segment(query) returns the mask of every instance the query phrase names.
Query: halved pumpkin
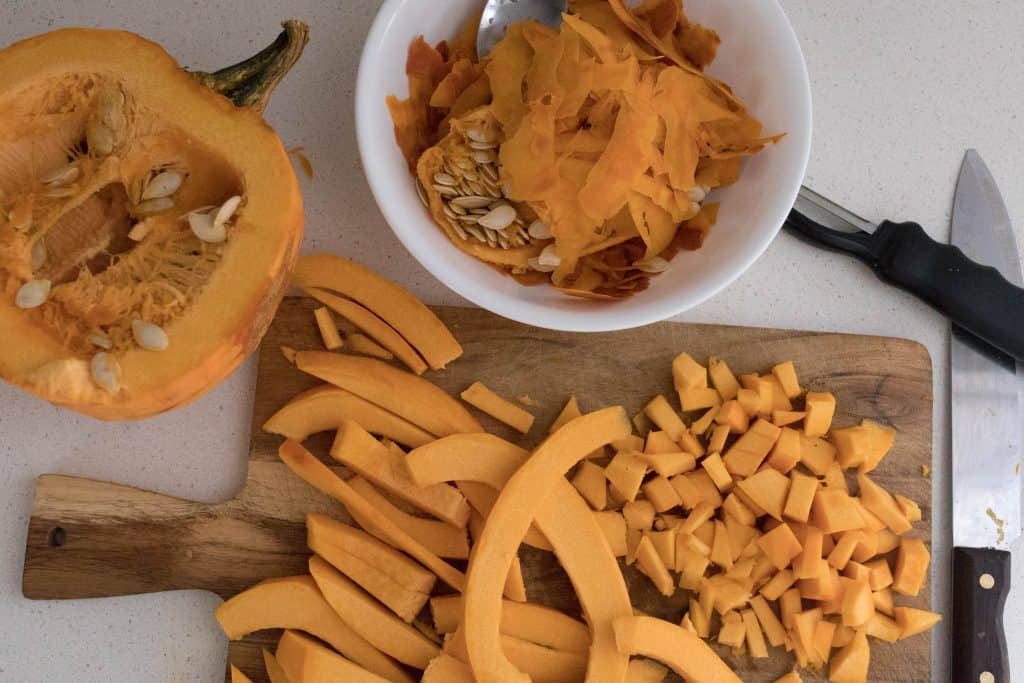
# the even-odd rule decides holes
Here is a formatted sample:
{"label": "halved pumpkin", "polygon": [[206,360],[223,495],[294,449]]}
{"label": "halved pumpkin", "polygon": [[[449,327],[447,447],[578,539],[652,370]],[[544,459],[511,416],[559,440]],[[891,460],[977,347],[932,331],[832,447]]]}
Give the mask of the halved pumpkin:
{"label": "halved pumpkin", "polygon": [[127,32],[79,29],[58,30],[17,43],[0,52],[0,325],[5,341],[0,354],[0,377],[51,402],[104,419],[140,419],[186,404],[222,380],[256,347],[272,319],[297,256],[303,225],[302,201],[294,172],[282,143],[260,114],[272,89],[300,56],[308,31],[302,22],[286,22],[285,30],[270,47],[248,61],[211,74],[185,72],[160,46]]}

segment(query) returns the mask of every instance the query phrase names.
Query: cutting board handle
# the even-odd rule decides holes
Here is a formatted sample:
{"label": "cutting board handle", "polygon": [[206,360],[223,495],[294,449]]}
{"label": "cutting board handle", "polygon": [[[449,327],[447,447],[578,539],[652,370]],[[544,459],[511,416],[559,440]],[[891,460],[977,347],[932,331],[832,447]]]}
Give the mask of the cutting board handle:
{"label": "cutting board handle", "polygon": [[23,594],[29,599],[55,599],[103,597],[183,589],[207,589],[226,598],[267,577],[304,571],[308,555],[300,552],[282,559],[281,547],[304,547],[304,540],[282,542],[281,535],[305,535],[301,521],[274,520],[256,511],[248,511],[241,498],[217,506],[198,503],[122,485],[60,475],[39,476],[28,532],[23,578]]}

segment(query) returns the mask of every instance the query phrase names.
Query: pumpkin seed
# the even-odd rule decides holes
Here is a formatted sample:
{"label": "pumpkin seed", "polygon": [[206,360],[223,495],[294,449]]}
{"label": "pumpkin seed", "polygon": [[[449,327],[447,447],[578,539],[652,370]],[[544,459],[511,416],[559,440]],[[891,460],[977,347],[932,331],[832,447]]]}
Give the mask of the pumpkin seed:
{"label": "pumpkin seed", "polygon": [[532,222],[527,230],[530,237],[541,240],[551,239],[553,236],[551,231],[548,225],[539,219],[537,219]]}
{"label": "pumpkin seed", "polygon": [[429,207],[429,201],[424,188],[418,177],[415,181],[415,187],[417,195],[422,203],[425,207]]}
{"label": "pumpkin seed", "polygon": [[479,164],[490,164],[496,160],[496,154],[490,150],[474,150],[471,155],[474,161],[475,161]]}
{"label": "pumpkin seed", "polygon": [[58,186],[53,186],[42,194],[48,198],[63,198],[71,196],[75,194],[75,188]]}
{"label": "pumpkin seed", "polygon": [[486,242],[486,238],[485,234],[478,226],[472,225],[466,225],[465,227],[467,231],[476,239],[481,242]]}
{"label": "pumpkin seed", "polygon": [[445,205],[452,210],[455,214],[460,215],[464,215],[467,213],[467,209],[451,202]]}
{"label": "pumpkin seed", "polygon": [[480,143],[489,143],[494,140],[484,132],[476,129],[468,129],[466,134],[470,141]]}
{"label": "pumpkin seed", "polygon": [[90,363],[91,376],[94,382],[101,388],[113,395],[119,394],[120,389],[120,383],[119,379],[120,367],[116,360],[110,354],[103,352],[99,352],[94,355]]}
{"label": "pumpkin seed", "polygon": [[550,244],[544,248],[538,257],[538,261],[542,266],[558,267],[561,263],[561,258],[557,255],[554,244]]}
{"label": "pumpkin seed", "polygon": [[435,183],[447,186],[452,186],[456,185],[456,179],[452,175],[445,173],[436,173],[433,178]]}
{"label": "pumpkin seed", "polygon": [[147,350],[160,351],[166,350],[169,345],[169,339],[165,331],[160,327],[154,324],[138,319],[134,319],[131,324],[132,333],[137,344],[142,348]]}
{"label": "pumpkin seed", "polygon": [[484,177],[497,184],[498,178],[498,172],[496,168],[492,165],[487,165],[480,168]]}
{"label": "pumpkin seed", "polygon": [[705,198],[707,193],[702,186],[698,185],[688,190],[687,194],[689,199],[693,202],[702,202]]}
{"label": "pumpkin seed", "polygon": [[528,265],[534,270],[541,272],[552,272],[556,269],[556,265],[547,265],[541,262],[540,257],[532,257],[528,259]]}
{"label": "pumpkin seed", "polygon": [[449,224],[453,229],[459,236],[460,238],[465,240],[469,238],[468,234],[458,221],[454,221],[450,220]]}
{"label": "pumpkin seed", "polygon": [[513,223],[516,217],[516,210],[510,205],[502,205],[493,209],[488,213],[479,219],[480,224],[488,228],[495,230],[503,230]]}
{"label": "pumpkin seed", "polygon": [[443,196],[447,196],[452,197],[458,196],[459,192],[456,188],[444,185],[434,184],[433,189]]}
{"label": "pumpkin seed", "polygon": [[67,164],[43,176],[41,180],[44,184],[51,185],[65,185],[74,181],[80,176],[80,168],[74,164]]}
{"label": "pumpkin seed", "polygon": [[220,227],[224,226],[234,215],[240,205],[242,200],[241,196],[235,195],[226,200],[217,211],[213,222],[215,226]]}
{"label": "pumpkin seed", "polygon": [[479,221],[479,216],[472,214],[466,215],[461,215],[457,217],[457,220],[465,224],[477,224]]}
{"label": "pumpkin seed", "polygon": [[45,264],[48,257],[46,246],[43,240],[41,238],[32,244],[31,251],[31,267],[34,272],[39,269]]}
{"label": "pumpkin seed", "polygon": [[669,263],[667,260],[661,257],[654,257],[648,260],[634,263],[634,267],[646,273],[661,273],[668,269]]}
{"label": "pumpkin seed", "polygon": [[22,309],[34,309],[44,304],[48,298],[51,290],[52,284],[50,280],[46,279],[28,281],[16,292],[15,302],[18,307]]}
{"label": "pumpkin seed", "polygon": [[477,209],[486,207],[491,203],[492,199],[484,196],[474,195],[467,195],[452,199],[450,203],[465,209]]}
{"label": "pumpkin seed", "polygon": [[104,156],[112,154],[115,144],[114,132],[111,129],[99,122],[95,122],[87,126],[86,137],[89,151]]}
{"label": "pumpkin seed", "polygon": [[148,221],[142,221],[135,224],[128,233],[128,238],[136,242],[140,242],[146,238],[153,228],[153,224]]}
{"label": "pumpkin seed", "polygon": [[471,139],[468,144],[469,148],[475,150],[492,150],[498,147],[498,145],[495,141],[480,142]]}
{"label": "pumpkin seed", "polygon": [[136,207],[136,212],[143,214],[149,214],[161,212],[171,208],[175,205],[173,200],[169,197],[158,197],[141,202]]}
{"label": "pumpkin seed", "polygon": [[226,239],[226,230],[224,225],[216,225],[212,212],[205,213],[193,213],[188,215],[188,220],[190,228],[194,235],[203,242],[212,243],[223,243]]}
{"label": "pumpkin seed", "polygon": [[147,184],[143,191],[141,198],[143,201],[157,198],[168,197],[174,194],[180,187],[184,179],[183,175],[175,171],[164,171],[153,177]]}
{"label": "pumpkin seed", "polygon": [[112,342],[108,336],[101,331],[94,331],[88,336],[87,340],[93,345],[104,350],[108,350],[112,348]]}

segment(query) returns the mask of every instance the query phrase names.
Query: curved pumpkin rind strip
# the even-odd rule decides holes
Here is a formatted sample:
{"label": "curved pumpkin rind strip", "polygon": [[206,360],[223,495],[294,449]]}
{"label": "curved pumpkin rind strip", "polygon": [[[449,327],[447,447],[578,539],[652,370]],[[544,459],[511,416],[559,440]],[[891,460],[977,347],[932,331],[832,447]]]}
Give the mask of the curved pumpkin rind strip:
{"label": "curved pumpkin rind strip", "polygon": [[265,648],[261,648],[261,652],[263,659],[266,672],[271,683],[290,683],[285,672],[281,667],[276,658],[270,651]]}
{"label": "curved pumpkin rind strip", "polygon": [[466,575],[452,567],[417,541],[380,513],[345,482],[299,443],[292,440],[285,440],[279,449],[279,457],[295,474],[314,487],[337,500],[347,507],[356,509],[377,526],[379,531],[387,536],[386,541],[395,547],[407,553],[433,572],[443,581],[460,592],[466,588]]}
{"label": "curved pumpkin rind strip", "polygon": [[732,670],[710,647],[707,643],[694,633],[674,624],[657,618],[642,616],[629,616],[614,621],[614,629],[617,646],[624,655],[640,655],[650,657],[667,665],[685,680],[694,683],[743,683]]}
{"label": "curved pumpkin rind strip", "polygon": [[[616,652],[611,626],[612,619],[633,613],[622,574],[603,534],[585,501],[564,477],[566,471],[596,449],[632,433],[632,426],[622,407],[611,407],[574,419],[550,436],[506,482],[471,559],[466,596],[465,630],[471,666],[481,683],[527,681],[528,677],[514,667],[502,653],[500,631],[501,591],[515,551],[534,519],[553,547],[573,583],[594,632],[586,680],[622,682],[629,660]],[[455,472],[449,476],[460,477],[465,473]],[[486,482],[501,487],[501,482]],[[486,457],[482,450],[477,457]],[[504,452],[514,454],[508,447]]]}
{"label": "curved pumpkin rind strip", "polygon": [[[475,510],[485,519],[490,513],[501,491],[483,483],[465,480],[457,481],[457,486]],[[528,531],[522,542],[538,549],[553,552],[553,547],[534,523]]]}
{"label": "curved pumpkin rind strip", "polygon": [[429,381],[377,359],[317,351],[301,351],[296,354],[296,365],[300,370],[357,395],[403,418],[436,436],[444,436],[455,433],[483,432],[483,428],[458,401]]}
{"label": "curved pumpkin rind strip", "polygon": [[[535,603],[524,603],[507,600],[503,602],[501,620],[501,633],[553,649],[572,651],[587,651],[592,644],[588,626],[560,611]],[[464,610],[464,601],[460,595],[447,595],[431,598],[430,605],[435,625],[440,632],[454,632],[461,623]]]}
{"label": "curved pumpkin rind strip", "polygon": [[311,576],[295,576],[263,581],[235,596],[218,607],[215,616],[229,639],[238,640],[255,631],[273,628],[295,629],[309,633],[326,642],[356,663],[394,683],[413,683],[413,679],[398,665],[355,632],[339,617],[325,600]]}
{"label": "curved pumpkin rind strip", "polygon": [[[517,669],[521,670],[533,683],[577,683],[584,678],[588,666],[585,652],[550,649],[503,633],[500,638],[502,650]],[[461,661],[468,660],[464,630],[459,628],[445,642],[445,652]],[[483,680],[477,675],[476,681]]]}
{"label": "curved pumpkin rind strip", "polygon": [[378,649],[402,663],[423,670],[441,650],[417,630],[400,619],[350,581],[322,558],[313,555],[309,561],[310,573],[327,602],[350,627]]}
{"label": "curved pumpkin rind strip", "polygon": [[421,683],[477,683],[469,666],[449,654],[443,652],[432,661],[424,672]]}
{"label": "curved pumpkin rind strip", "polygon": [[463,353],[462,347],[441,320],[422,302],[402,287],[345,258],[326,254],[315,254],[300,257],[292,281],[301,288],[316,287],[334,291],[361,304],[372,311],[399,332],[422,356],[433,369],[441,369]]}
{"label": "curved pumpkin rind strip", "polygon": [[430,442],[435,439],[429,432],[359,396],[333,385],[325,384],[308,390],[297,395],[270,417],[262,427],[264,431],[276,434],[302,442],[314,433],[337,430],[345,419],[353,419],[368,431],[413,448]]}
{"label": "curved pumpkin rind strip", "polygon": [[335,295],[323,289],[312,287],[306,287],[302,291],[326,306],[361,330],[404,363],[411,371],[418,375],[424,374],[428,366],[411,345],[389,325],[370,310],[355,302]]}

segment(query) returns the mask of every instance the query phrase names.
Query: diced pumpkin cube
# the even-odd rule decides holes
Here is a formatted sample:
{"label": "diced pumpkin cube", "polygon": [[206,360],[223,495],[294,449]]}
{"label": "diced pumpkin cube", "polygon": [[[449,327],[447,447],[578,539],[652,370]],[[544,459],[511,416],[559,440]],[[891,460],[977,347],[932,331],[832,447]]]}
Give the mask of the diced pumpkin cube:
{"label": "diced pumpkin cube", "polygon": [[594,510],[603,510],[607,503],[607,491],[605,474],[602,468],[588,461],[583,461],[571,481],[575,487]]}
{"label": "diced pumpkin cube", "polygon": [[865,563],[869,571],[868,579],[872,591],[881,590],[893,584],[893,577],[888,562],[885,558],[879,558]]}
{"label": "diced pumpkin cube", "polygon": [[853,638],[856,633],[856,630],[848,626],[842,624],[838,624],[833,638],[832,647],[835,648],[841,648],[846,646]]}
{"label": "diced pumpkin cube", "polygon": [[681,501],[682,505],[685,509],[692,509],[703,501],[701,491],[683,474],[679,474],[669,479]]}
{"label": "diced pumpkin cube", "polygon": [[717,424],[711,431],[711,435],[708,441],[707,451],[713,453],[721,453],[725,448],[726,442],[731,429],[728,424]]}
{"label": "diced pumpkin cube", "polygon": [[830,534],[864,527],[864,521],[854,500],[845,492],[832,488],[821,488],[816,492],[812,508],[813,524],[824,532]]}
{"label": "diced pumpkin cube", "polygon": [[864,506],[859,497],[853,499],[859,510],[861,516],[864,521],[864,530],[873,533],[886,528],[885,523]]}
{"label": "diced pumpkin cube", "polygon": [[327,350],[332,351],[342,347],[344,343],[341,337],[336,324],[329,309],[322,306],[314,309],[314,315],[324,346]]}
{"label": "diced pumpkin cube", "polygon": [[804,434],[809,437],[820,437],[828,433],[835,412],[836,402],[834,395],[829,392],[807,392],[805,399],[805,404],[807,415],[804,420]]}
{"label": "diced pumpkin cube", "polygon": [[832,642],[836,628],[836,624],[832,622],[823,619],[815,624],[813,638],[814,646],[817,654],[823,663],[827,663],[831,652]]}
{"label": "diced pumpkin cube", "polygon": [[911,522],[916,522],[922,520],[922,512],[920,507],[916,501],[897,494],[894,497],[900,510],[907,519]]}
{"label": "diced pumpkin cube", "polygon": [[856,580],[868,580],[870,575],[870,569],[863,564],[856,561],[850,560],[843,571],[843,576]]}
{"label": "diced pumpkin cube", "polygon": [[798,667],[809,668],[816,665],[810,658],[807,652],[800,643],[793,631],[790,631],[790,643],[791,649],[795,656]]}
{"label": "diced pumpkin cube", "polygon": [[726,497],[721,507],[723,511],[724,515],[732,517],[742,524],[748,526],[753,526],[756,522],[757,518],[749,508],[739,499],[734,491]]}
{"label": "diced pumpkin cube", "polygon": [[767,647],[762,630],[757,617],[752,609],[742,610],[741,615],[746,631],[746,643],[748,651],[753,658],[768,658],[768,654]]}
{"label": "diced pumpkin cube", "polygon": [[711,385],[717,390],[723,401],[727,401],[735,398],[739,387],[739,383],[727,364],[724,360],[714,357],[710,357],[708,364],[708,374],[710,378]]}
{"label": "diced pumpkin cube", "polygon": [[713,542],[715,528],[714,527],[714,520],[708,520],[699,526],[692,535],[701,541],[707,546],[708,554],[710,554],[710,549]]}
{"label": "diced pumpkin cube", "polygon": [[832,461],[824,475],[823,485],[827,487],[839,489],[849,493],[847,482],[842,468],[837,461]]}
{"label": "diced pumpkin cube", "polygon": [[748,553],[748,549],[751,549],[750,554],[756,558],[756,562],[751,572],[751,578],[757,586],[764,583],[777,572],[770,558],[764,555],[756,544],[756,536],[740,556],[744,556]]}
{"label": "diced pumpkin cube", "polygon": [[782,521],[783,512],[790,485],[790,479],[773,468],[763,468],[753,475],[739,482],[738,486],[740,490],[775,519]]}
{"label": "diced pumpkin cube", "polygon": [[705,540],[705,538],[696,534],[682,533],[677,532],[677,544],[681,542],[684,546],[693,552],[708,558],[709,562],[712,549],[714,524],[710,521],[709,525],[712,530],[712,533],[709,539]]}
{"label": "diced pumpkin cube", "polygon": [[893,594],[891,588],[886,588],[872,593],[872,598],[874,605],[874,609],[888,616],[894,616],[894,605]]}
{"label": "diced pumpkin cube", "polygon": [[801,433],[789,427],[782,427],[779,436],[768,457],[767,464],[785,474],[790,472],[801,459],[803,446]]}
{"label": "diced pumpkin cube", "polygon": [[796,614],[793,618],[793,630],[797,640],[807,655],[812,665],[820,665],[824,663],[824,659],[819,653],[814,639],[816,625],[822,620],[823,616],[821,609],[813,608]]}
{"label": "diced pumpkin cube", "polygon": [[661,453],[648,453],[640,454],[641,459],[647,464],[648,468],[653,470],[662,477],[671,477],[681,473],[693,470],[696,465],[696,459],[694,455],[682,452],[663,452]]}
{"label": "diced pumpkin cube", "polygon": [[643,450],[647,453],[651,454],[680,452],[680,447],[677,441],[669,436],[669,434],[660,430],[651,430],[647,435]]}
{"label": "diced pumpkin cube", "polygon": [[733,399],[725,402],[720,407],[714,418],[715,422],[720,425],[728,426],[730,434],[742,434],[746,432],[749,427],[749,416],[737,400]]}
{"label": "diced pumpkin cube", "polygon": [[614,511],[603,511],[593,513],[605,537],[608,541],[610,549],[615,557],[620,557],[625,556],[627,552],[626,537],[626,523],[621,513]]}
{"label": "diced pumpkin cube", "polygon": [[[685,613],[680,623],[681,627],[692,633],[697,634],[697,631],[689,615],[689,613]],[[633,667],[633,662],[631,662],[629,667]],[[637,661],[649,661],[647,660],[634,660]],[[627,677],[631,674],[627,673]]]}
{"label": "diced pumpkin cube", "polygon": [[[671,480],[675,485],[675,480],[681,477],[686,479],[696,490],[698,494],[698,503],[702,500],[708,502],[716,508],[721,506],[723,501],[722,496],[712,480],[705,470],[698,468],[699,469],[679,475]],[[686,500],[680,488],[676,486],[677,492],[686,507]]]}
{"label": "diced pumpkin cube", "polygon": [[824,602],[834,600],[839,593],[840,589],[838,573],[834,568],[830,568],[824,560],[820,560],[821,575],[815,578],[803,579],[798,582],[798,587],[803,598]]}
{"label": "diced pumpkin cube", "polygon": [[722,618],[722,625],[719,631],[718,638],[718,642],[729,647],[738,647],[743,644],[746,637],[746,629],[742,620],[736,612],[727,612]]}
{"label": "diced pumpkin cube", "polygon": [[639,542],[636,551],[636,566],[643,573],[650,578],[656,589],[664,596],[671,597],[675,591],[676,586],[661,557],[648,536],[643,536]]}
{"label": "diced pumpkin cube", "polygon": [[706,451],[704,447],[694,434],[687,430],[679,437],[679,446],[684,452],[691,453],[699,457],[704,455]]}
{"label": "diced pumpkin cube", "polygon": [[[760,593],[768,600],[777,600],[781,598],[785,592],[791,589],[797,578],[790,569],[783,569],[777,573],[761,588]],[[797,590],[797,595],[799,598],[799,593]]]}
{"label": "diced pumpkin cube", "polygon": [[582,412],[579,407],[576,396],[570,396],[563,408],[549,427],[548,434],[553,433],[570,421],[581,416]]}
{"label": "diced pumpkin cube", "polygon": [[943,618],[941,615],[930,611],[901,606],[894,608],[895,616],[895,620],[901,631],[899,639],[904,639],[926,631],[930,629]]}
{"label": "diced pumpkin cube", "polygon": [[658,395],[649,402],[644,408],[645,415],[674,441],[678,442],[686,428],[682,420],[663,395]]}
{"label": "diced pumpkin cube", "polygon": [[733,482],[732,477],[727,470],[720,455],[716,453],[712,453],[704,458],[701,462],[701,466],[707,473],[719,491],[724,493],[730,491],[733,486]]}
{"label": "diced pumpkin cube", "polygon": [[780,428],[763,419],[758,419],[725,453],[723,460],[729,472],[735,475],[746,477],[753,475],[767,456],[779,437],[781,432]]}
{"label": "diced pumpkin cube", "polygon": [[787,398],[792,399],[800,395],[803,391],[799,384],[795,367],[792,361],[787,361],[776,365],[772,369],[772,374],[779,382]]}
{"label": "diced pumpkin cube", "polygon": [[780,427],[794,424],[804,419],[806,415],[806,411],[778,410],[772,410],[772,423]]}
{"label": "diced pumpkin cube", "polygon": [[820,482],[814,477],[809,476],[794,470],[790,475],[790,485],[783,511],[783,515],[787,518],[806,523],[809,518],[812,504]]}
{"label": "diced pumpkin cube", "polygon": [[868,620],[865,624],[864,631],[867,635],[876,638],[885,642],[894,643],[900,638],[902,631],[896,621],[876,611]]}
{"label": "diced pumpkin cube", "polygon": [[751,558],[738,559],[734,558],[733,564],[724,575],[729,579],[746,584],[750,579],[755,561]]}
{"label": "diced pumpkin cube", "polygon": [[706,585],[711,584],[715,585],[714,596],[714,609],[721,614],[725,614],[732,610],[741,608],[748,604],[751,595],[745,584],[730,579],[720,574],[704,580]]}
{"label": "diced pumpkin cube", "polygon": [[677,533],[693,534],[713,517],[716,509],[710,502],[702,501],[695,506],[687,517],[683,521],[677,529]]}
{"label": "diced pumpkin cube", "polygon": [[715,521],[715,532],[711,555],[711,561],[715,564],[724,568],[728,568],[732,566],[733,562],[730,544],[727,530],[723,522],[719,521]]}
{"label": "diced pumpkin cube", "polygon": [[901,538],[888,529],[883,529],[876,532],[877,540],[877,554],[886,554],[898,548]]}
{"label": "diced pumpkin cube", "polygon": [[733,492],[739,501],[743,503],[754,515],[756,517],[761,517],[767,515],[766,511],[745,493],[736,487]]}
{"label": "diced pumpkin cube", "polygon": [[678,391],[684,391],[696,388],[706,388],[708,384],[708,371],[687,353],[680,353],[672,362],[673,383]]}
{"label": "diced pumpkin cube", "polygon": [[866,683],[870,662],[870,647],[863,632],[856,632],[850,642],[831,658],[829,669],[829,680],[833,683]]}
{"label": "diced pumpkin cube", "polygon": [[709,407],[699,419],[693,422],[690,426],[691,433],[697,435],[704,435],[711,427],[714,423],[714,418],[720,405],[720,401],[714,403],[712,407]]}
{"label": "diced pumpkin cube", "polygon": [[838,615],[837,623],[841,619],[842,607],[842,602],[845,595],[845,585],[843,581],[846,577],[839,577],[837,570],[833,568],[829,568],[829,572],[833,574],[832,582],[836,589],[830,599],[819,602],[819,605],[822,609],[824,614],[829,615]]}
{"label": "diced pumpkin cube", "polygon": [[734,561],[738,559],[741,553],[755,537],[758,533],[757,529],[751,526],[746,525],[727,514],[724,519],[724,523],[728,534],[731,552]]}
{"label": "diced pumpkin cube", "polygon": [[827,563],[822,568],[822,544],[824,533],[819,529],[812,526],[807,526],[801,552],[792,562],[793,571],[798,579],[813,579],[822,577],[823,570],[827,575]]}
{"label": "diced pumpkin cube", "polygon": [[746,374],[739,377],[741,385],[745,388],[757,392],[759,400],[758,403],[757,414],[764,417],[770,416],[774,404],[773,397],[773,381],[760,377],[755,374]]}
{"label": "diced pumpkin cube", "polygon": [[645,530],[652,528],[656,512],[653,503],[644,499],[629,501],[623,506],[622,513],[626,523],[627,528]]}
{"label": "diced pumpkin cube", "polygon": [[861,473],[867,473],[875,469],[884,457],[889,453],[895,442],[895,430],[891,428],[870,420],[862,420],[861,427],[869,430],[871,434],[871,447],[864,461],[858,468]]}
{"label": "diced pumpkin cube", "polygon": [[892,586],[893,591],[904,595],[913,596],[918,595],[927,577],[928,568],[930,563],[930,555],[923,541],[919,539],[903,538],[900,544]]}
{"label": "diced pumpkin cube", "polygon": [[758,415],[761,408],[761,396],[757,389],[745,388],[740,388],[737,393],[736,400],[748,418],[752,418]]}
{"label": "diced pumpkin cube", "polygon": [[652,531],[648,530],[643,532],[645,536],[649,538],[652,544],[667,568],[674,568],[675,564],[676,540],[677,534],[673,531]]}
{"label": "diced pumpkin cube", "polygon": [[772,375],[761,375],[761,380],[766,381],[771,385],[772,411],[772,416],[776,411],[787,412],[791,411],[793,407],[782,386],[778,379]]}
{"label": "diced pumpkin cube", "polygon": [[693,624],[699,636],[706,639],[710,637],[710,615],[702,609],[696,598],[691,597],[689,601],[688,613]]}
{"label": "diced pumpkin cube", "polygon": [[646,498],[653,504],[655,511],[661,513],[680,505],[681,501],[675,489],[667,479],[659,475],[652,478],[642,485],[642,489]]}
{"label": "diced pumpkin cube", "polygon": [[654,529],[661,531],[668,530],[675,530],[683,522],[684,518],[682,515],[664,512],[659,514],[654,523]]}
{"label": "diced pumpkin cube", "polygon": [[643,538],[643,534],[642,530],[627,527],[626,532],[626,543],[627,551],[625,557],[625,561],[627,565],[631,565],[635,563],[636,557],[640,542]]}
{"label": "diced pumpkin cube", "polygon": [[849,530],[842,533],[839,540],[835,545],[833,549],[828,555],[828,563],[833,567],[841,571],[845,568],[857,546],[863,533],[861,530]]}
{"label": "diced pumpkin cube", "polygon": [[676,570],[681,573],[679,586],[687,590],[694,591],[699,589],[706,572],[710,565],[710,558],[694,551],[679,541],[683,536],[678,534],[676,552]]}
{"label": "diced pumpkin cube", "polygon": [[823,557],[826,557],[831,553],[834,548],[835,544],[833,535],[826,534],[823,539],[823,548],[822,546]]}
{"label": "diced pumpkin cube", "polygon": [[802,547],[787,523],[782,523],[776,528],[760,537],[757,542],[762,551],[770,558],[777,569],[781,570],[786,568],[792,559],[802,551]]}
{"label": "diced pumpkin cube", "polygon": [[912,525],[900,508],[893,496],[883,488],[874,482],[865,474],[858,474],[858,482],[860,493],[860,499],[863,505],[880,519],[889,528],[898,535],[905,533],[911,529]]}
{"label": "diced pumpkin cube", "polygon": [[710,388],[694,388],[679,393],[680,404],[682,412],[690,412],[698,410],[716,408],[721,405],[721,398],[717,390]]}
{"label": "diced pumpkin cube", "polygon": [[794,629],[796,616],[802,612],[802,599],[798,589],[794,588],[790,588],[782,593],[779,599],[780,618],[784,626],[788,629]]}
{"label": "diced pumpkin cube", "polygon": [[634,434],[632,434],[612,442],[611,445],[616,452],[639,452],[645,450],[645,442],[643,438]]}
{"label": "diced pumpkin cube", "polygon": [[830,438],[837,450],[838,463],[845,469],[850,469],[858,467],[866,462],[868,455],[872,452],[873,442],[873,434],[871,430],[862,426],[833,429],[830,434]]}
{"label": "diced pumpkin cube", "polygon": [[819,476],[824,476],[835,461],[835,447],[827,441],[819,437],[809,437],[801,435],[801,462],[812,472]]}
{"label": "diced pumpkin cube", "polygon": [[629,453],[617,453],[604,469],[605,476],[615,490],[627,501],[635,500],[647,470],[646,464],[638,455]]}
{"label": "diced pumpkin cube", "polygon": [[851,557],[855,561],[865,563],[878,555],[878,537],[877,532],[872,532],[867,529],[863,529]]}
{"label": "diced pumpkin cube", "polygon": [[784,627],[767,601],[762,595],[756,595],[750,599],[750,605],[758,620],[760,626],[764,634],[768,641],[772,646],[779,647],[784,645],[786,636]]}
{"label": "diced pumpkin cube", "polygon": [[855,628],[863,626],[875,612],[874,601],[869,583],[865,580],[856,581],[844,577],[840,579],[844,586],[844,591],[842,605],[842,624]]}

